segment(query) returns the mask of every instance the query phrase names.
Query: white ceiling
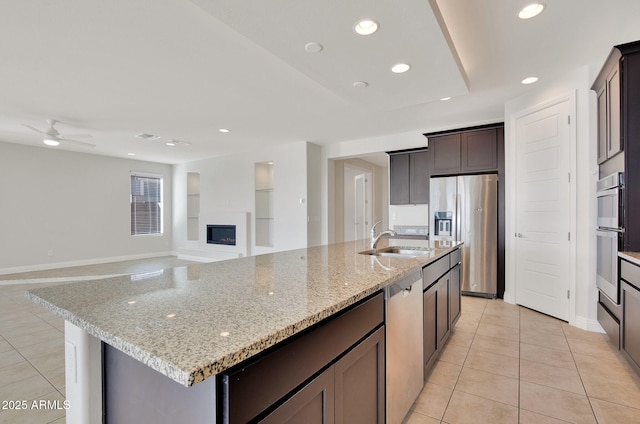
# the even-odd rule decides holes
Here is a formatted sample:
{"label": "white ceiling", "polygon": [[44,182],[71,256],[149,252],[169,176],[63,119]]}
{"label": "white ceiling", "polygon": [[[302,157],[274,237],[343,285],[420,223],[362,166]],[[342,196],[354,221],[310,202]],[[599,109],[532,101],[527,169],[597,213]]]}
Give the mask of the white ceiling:
{"label": "white ceiling", "polygon": [[[545,0],[547,7],[539,17],[524,22],[515,15],[529,0],[403,0],[390,3],[372,0],[274,0],[255,2],[227,0],[63,0],[0,1],[0,141],[42,146],[42,138],[23,124],[46,129],[45,119],[59,119],[58,130],[64,134],[89,133],[95,149],[64,144],[57,148],[121,157],[133,151],[136,159],[175,163],[245,151],[255,147],[302,141],[324,144],[410,131],[420,133],[503,120],[503,103],[531,89],[518,82],[528,75],[537,75],[542,85],[581,65],[600,66],[613,45],[640,39],[640,0]],[[358,36],[351,30],[354,23],[365,16],[380,21],[380,30],[371,37]],[[398,76],[388,69],[400,61],[412,64],[412,70]],[[303,47],[311,41],[324,45],[320,53],[308,53]],[[141,140],[134,135],[145,132],[163,137],[155,141]],[[186,141],[190,146],[165,146],[167,139]],[[357,90],[352,83],[365,80],[369,87]],[[454,96],[449,102],[438,101],[443,96]],[[218,132],[219,127],[232,130],[226,134]]]}

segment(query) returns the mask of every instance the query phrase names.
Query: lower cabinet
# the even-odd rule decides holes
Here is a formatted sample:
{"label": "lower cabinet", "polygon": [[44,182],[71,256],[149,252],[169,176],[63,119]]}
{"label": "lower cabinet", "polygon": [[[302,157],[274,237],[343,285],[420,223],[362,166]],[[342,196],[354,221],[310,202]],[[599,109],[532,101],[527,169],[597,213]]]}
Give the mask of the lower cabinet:
{"label": "lower cabinet", "polygon": [[437,323],[438,345],[440,347],[444,345],[450,334],[451,323],[449,314],[450,310],[449,306],[450,280],[450,273],[446,273],[438,282],[437,295]]}
{"label": "lower cabinet", "polygon": [[[459,317],[461,312],[460,265],[458,261],[459,255],[459,249],[444,257],[434,262],[423,269],[423,289],[423,354],[425,369],[425,374],[430,370],[451,334],[452,329]],[[456,260],[450,262],[450,258],[456,258]]]}
{"label": "lower cabinet", "polygon": [[620,279],[622,315],[621,338],[621,349],[634,367],[636,371],[640,373],[640,267],[621,259],[620,264]]}
{"label": "lower cabinet", "polygon": [[450,314],[451,326],[453,327],[459,318],[461,313],[461,264],[457,263],[450,271]]}
{"label": "lower cabinet", "polygon": [[263,419],[257,422],[268,424],[301,423],[319,424],[344,423],[384,423],[384,329],[379,329],[330,367],[289,397],[286,401]]}
{"label": "lower cabinet", "polygon": [[438,336],[437,325],[438,317],[437,300],[438,298],[437,285],[433,285],[432,287],[424,291],[423,298],[423,356],[425,364],[425,370],[430,369],[437,357],[438,349]]}
{"label": "lower cabinet", "polygon": [[262,420],[259,422],[267,424],[304,423],[323,423],[330,424],[334,423],[335,408],[334,383],[334,367],[332,367],[322,373],[292,396],[283,404]]}
{"label": "lower cabinet", "polygon": [[[335,424],[384,423],[385,418],[385,358],[384,329],[381,328],[357,346],[335,364]],[[315,421],[321,424],[325,421]],[[300,421],[306,423],[312,421]]]}
{"label": "lower cabinet", "polygon": [[354,306],[348,310],[317,325],[303,334],[285,342],[263,354],[244,362],[221,374],[217,388],[217,423],[232,423],[260,422],[269,423],[385,423],[385,352],[384,293],[379,293]]}

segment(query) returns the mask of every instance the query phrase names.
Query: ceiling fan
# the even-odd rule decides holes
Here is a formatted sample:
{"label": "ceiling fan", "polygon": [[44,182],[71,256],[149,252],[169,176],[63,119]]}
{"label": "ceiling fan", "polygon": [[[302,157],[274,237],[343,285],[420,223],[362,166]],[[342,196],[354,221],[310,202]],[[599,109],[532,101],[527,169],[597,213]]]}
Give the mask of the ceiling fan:
{"label": "ceiling fan", "polygon": [[[81,141],[75,140],[62,135],[60,133],[55,127],[57,120],[49,119],[46,121],[50,128],[44,131],[26,124],[22,124],[28,128],[43,135],[43,143],[50,146],[57,146],[63,143],[67,143],[90,148],[95,147],[95,145]],[[75,138],[88,138],[93,137],[89,134],[75,134],[68,136]]]}

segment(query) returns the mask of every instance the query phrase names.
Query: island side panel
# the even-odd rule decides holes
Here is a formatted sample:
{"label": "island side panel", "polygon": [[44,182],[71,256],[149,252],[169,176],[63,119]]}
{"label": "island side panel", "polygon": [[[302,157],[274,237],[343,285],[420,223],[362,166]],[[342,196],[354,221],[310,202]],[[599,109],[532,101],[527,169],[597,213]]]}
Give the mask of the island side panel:
{"label": "island side panel", "polygon": [[188,388],[152,369],[108,344],[103,344],[104,358],[105,423],[132,424],[146,423],[163,424],[185,423],[194,424],[216,424],[215,406],[215,376]]}
{"label": "island side panel", "polygon": [[68,321],[65,321],[65,383],[66,399],[69,403],[69,408],[66,412],[66,424],[72,424],[101,423],[103,410],[102,397],[102,364],[101,341]]}

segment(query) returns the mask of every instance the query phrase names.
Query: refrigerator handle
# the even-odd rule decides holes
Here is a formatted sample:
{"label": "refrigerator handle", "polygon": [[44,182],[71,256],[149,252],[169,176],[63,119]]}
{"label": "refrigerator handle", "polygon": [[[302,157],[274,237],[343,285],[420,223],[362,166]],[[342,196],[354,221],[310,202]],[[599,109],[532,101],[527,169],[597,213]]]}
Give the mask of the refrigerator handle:
{"label": "refrigerator handle", "polygon": [[461,205],[461,200],[462,196],[459,192],[456,194],[455,209],[456,207],[455,214],[455,232],[454,237],[455,235],[455,241],[460,241],[461,239]]}

